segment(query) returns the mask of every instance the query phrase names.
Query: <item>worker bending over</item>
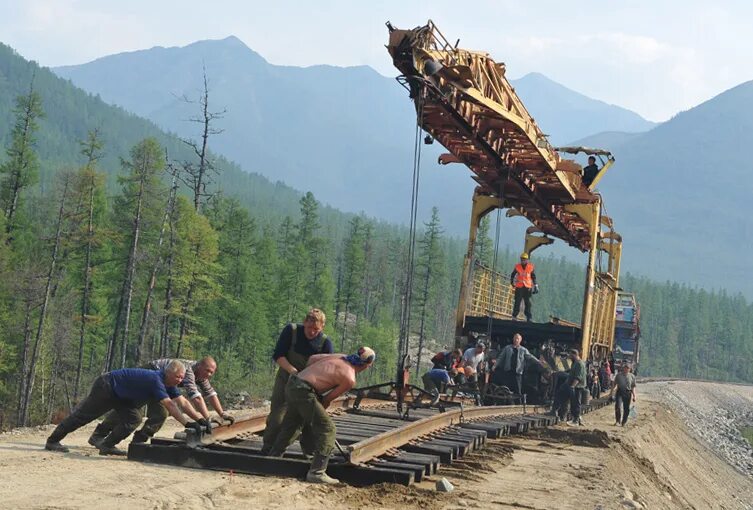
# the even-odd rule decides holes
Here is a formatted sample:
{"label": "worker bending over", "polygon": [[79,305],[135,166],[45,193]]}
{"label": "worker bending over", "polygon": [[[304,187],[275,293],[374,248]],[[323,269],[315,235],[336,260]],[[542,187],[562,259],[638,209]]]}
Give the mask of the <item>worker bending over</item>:
{"label": "worker bending over", "polygon": [[514,301],[512,314],[513,318],[517,318],[520,308],[521,301],[523,301],[525,306],[525,317],[528,322],[532,321],[532,313],[531,298],[532,294],[538,293],[538,286],[536,282],[535,268],[534,264],[530,262],[528,253],[523,252],[520,257],[520,262],[516,264],[510,278],[511,285],[514,287]]}
{"label": "worker bending over", "polygon": [[[296,374],[305,368],[309,359],[312,355],[333,353],[334,349],[331,341],[323,332],[327,316],[321,310],[313,308],[307,314],[302,324],[289,323],[281,332],[273,354],[273,358],[279,367],[276,374],[271,398],[270,409],[266,422],[263,438],[262,454],[268,454],[274,444],[286,411],[286,385],[290,376]],[[308,445],[304,442],[301,447],[308,453]]]}
{"label": "worker bending over", "polygon": [[329,457],[335,445],[336,430],[335,425],[326,410],[333,400],[353,388],[356,382],[356,375],[370,367],[375,359],[375,352],[367,347],[362,347],[352,355],[332,354],[314,355],[309,359],[308,366],[300,372],[291,375],[285,389],[287,408],[280,431],[270,452],[271,456],[282,456],[285,450],[293,441],[297,433],[303,428],[305,436],[310,434],[314,457],[306,478],[308,482],[333,484],[339,481],[326,475]]}
{"label": "worker bending over", "polygon": [[437,395],[444,392],[446,387],[454,385],[453,379],[457,373],[457,369],[446,370],[442,368],[433,368],[425,373],[422,377],[424,388],[427,392]]}
{"label": "worker bending over", "polygon": [[[208,400],[221,419],[230,424],[234,423],[234,418],[224,411],[217,395],[209,381],[217,369],[217,363],[211,356],[207,356],[198,361],[179,359],[185,368],[185,376],[177,386],[187,391],[188,400],[179,393],[174,400],[184,412],[200,423],[205,430],[211,430],[211,421],[205,398]],[[139,431],[135,431],[132,442],[137,443],[144,443],[156,434],[164,424],[168,416],[166,408],[157,400],[152,399],[146,403],[146,421]],[[89,444],[96,446],[112,431],[118,420],[118,414],[112,410],[97,427],[89,439]],[[169,359],[158,359],[148,363],[144,368],[160,371],[165,369],[173,360]]]}
{"label": "worker bending over", "polygon": [[465,350],[460,366],[463,367],[471,367],[474,374],[480,371],[484,367],[486,345],[482,342],[477,342],[476,345]]}
{"label": "worker bending over", "polygon": [[447,350],[436,353],[431,359],[434,368],[439,369],[443,369],[449,371],[457,368],[461,365],[463,353],[459,347],[451,351]]}
{"label": "worker bending over", "polygon": [[119,450],[115,446],[133,432],[141,421],[141,414],[139,410],[145,401],[154,400],[159,401],[178,422],[200,434],[204,431],[199,423],[190,421],[184,417],[177,405],[172,399],[179,395],[177,387],[185,376],[185,367],[179,360],[173,360],[161,371],[141,369],[121,369],[106,373],[96,378],[89,394],[68,417],[61,422],[47,439],[45,449],[53,451],[66,452],[70,450],[59,442],[66,436],[111,410],[117,412],[118,420],[115,426],[99,444],[98,448],[101,455],[126,455],[125,451]]}

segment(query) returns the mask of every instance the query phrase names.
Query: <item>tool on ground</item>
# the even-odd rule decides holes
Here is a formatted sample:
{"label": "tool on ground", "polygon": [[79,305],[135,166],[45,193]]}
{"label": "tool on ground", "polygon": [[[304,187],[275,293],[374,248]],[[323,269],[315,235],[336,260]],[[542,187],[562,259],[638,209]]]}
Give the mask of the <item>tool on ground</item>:
{"label": "tool on ground", "polygon": [[339,442],[335,438],[335,444],[338,449],[348,463],[350,460],[350,454],[341,446]]}

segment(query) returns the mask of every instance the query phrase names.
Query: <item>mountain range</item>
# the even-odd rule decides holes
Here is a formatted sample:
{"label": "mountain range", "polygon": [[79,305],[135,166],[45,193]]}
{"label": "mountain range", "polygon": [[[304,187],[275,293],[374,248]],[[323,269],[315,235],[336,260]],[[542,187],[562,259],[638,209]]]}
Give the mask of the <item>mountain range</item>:
{"label": "mountain range", "polygon": [[[183,136],[196,136],[193,125],[183,121],[194,112],[180,97],[197,97],[204,65],[210,81],[210,108],[229,110],[219,125],[226,131],[212,140],[213,150],[239,163],[244,170],[258,173],[300,189],[310,189],[322,200],[345,211],[363,211],[388,221],[407,222],[415,115],[406,92],[393,81],[366,67],[340,68],[322,65],[302,68],[272,65],[233,37],[217,41],[203,41],[181,48],[158,48],[109,56],[87,64],[54,69],[56,73],[106,101],[154,121],[158,126]],[[536,73],[512,82],[526,105],[555,145],[570,142],[610,148],[618,161],[599,185],[607,207],[625,241],[623,270],[661,279],[673,280],[753,295],[753,283],[739,276],[753,271],[750,257],[745,255],[753,248],[748,195],[753,188],[745,149],[753,140],[753,83],[744,83],[657,126],[627,110],[585,97]],[[442,149],[436,145],[425,147],[420,200],[423,211],[434,205],[439,206],[445,228],[451,233],[466,232],[472,182],[461,166],[438,167],[433,162]],[[521,244],[518,232],[510,236],[504,225],[502,243]]]}
{"label": "mountain range", "polygon": [[[218,125],[226,131],[212,139],[212,148],[245,168],[300,189],[310,189],[322,200],[346,211],[361,212],[401,224],[408,222],[415,113],[406,91],[394,81],[365,66],[344,68],[319,65],[306,68],[272,65],[234,36],[220,40],[200,41],[184,47],[156,48],[107,56],[83,65],[60,67],[53,70],[78,86],[184,137],[195,136],[195,126],[185,121],[194,111],[182,98],[196,97],[202,85],[202,65],[206,68],[210,89],[210,101],[215,110],[228,110]],[[655,125],[630,111],[582,96],[538,74],[530,74],[513,82],[534,116],[545,121],[552,142],[561,144],[605,130],[634,131],[648,130]],[[447,231],[465,234],[473,183],[464,169],[439,167],[435,162],[442,149],[436,145],[424,147],[420,202],[421,217],[427,217],[431,206],[439,206]]]}

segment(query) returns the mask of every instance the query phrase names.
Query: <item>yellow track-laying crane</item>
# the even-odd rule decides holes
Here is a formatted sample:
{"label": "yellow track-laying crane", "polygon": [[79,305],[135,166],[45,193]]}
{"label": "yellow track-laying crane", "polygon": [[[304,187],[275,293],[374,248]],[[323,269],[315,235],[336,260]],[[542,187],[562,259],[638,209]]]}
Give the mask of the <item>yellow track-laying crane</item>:
{"label": "yellow track-laying crane", "polygon": [[[426,25],[409,30],[396,29],[388,22],[389,40],[387,48],[415,105],[419,126],[449,150],[440,157],[440,164],[461,163],[468,167],[478,185],[474,191],[467,253],[465,257],[457,312],[456,331],[458,344],[471,327],[478,330],[481,318],[492,317],[503,332],[505,323],[517,329],[545,328],[539,334],[563,339],[580,347],[584,355],[603,359],[612,348],[614,329],[615,302],[618,285],[621,238],[612,228],[612,220],[602,215],[602,198],[592,189],[615,160],[608,151],[575,147],[556,149],[528,112],[505,76],[505,65],[494,61],[487,53],[462,49],[450,44],[430,20]],[[558,238],[589,255],[581,326],[556,323],[525,325],[511,321],[511,290],[506,277],[474,262],[473,255],[479,220],[496,208],[507,208],[507,216],[521,215],[533,223],[526,233],[525,250],[529,252]],[[582,167],[575,161],[562,158],[561,153],[579,153],[597,156],[603,164],[592,184],[587,187],[582,181]],[[597,271],[597,259],[600,251],[608,255],[606,271]]]}

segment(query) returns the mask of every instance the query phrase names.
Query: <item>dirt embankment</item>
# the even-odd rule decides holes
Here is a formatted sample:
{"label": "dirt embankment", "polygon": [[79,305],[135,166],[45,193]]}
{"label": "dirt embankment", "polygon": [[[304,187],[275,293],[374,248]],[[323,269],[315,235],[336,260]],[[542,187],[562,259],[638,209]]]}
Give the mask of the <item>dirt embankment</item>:
{"label": "dirt embankment", "polygon": [[[448,494],[434,492],[432,480],[412,488],[383,485],[360,489],[344,486],[326,487],[314,486],[290,479],[266,478],[142,464],[121,459],[101,457],[86,442],[91,426],[70,436],[65,443],[73,447],[71,453],[62,455],[44,451],[42,445],[51,428],[21,430],[0,436],[0,500],[3,508],[153,508],[182,510],[257,506],[263,508],[307,509],[336,508],[418,508],[427,509],[464,508],[589,509],[659,508],[736,509],[753,508],[753,479],[732,468],[703,441],[698,441],[675,407],[667,404],[668,395],[658,382],[639,387],[639,416],[625,428],[615,427],[611,406],[587,415],[585,428],[570,429],[562,425],[524,437],[490,441],[486,449],[440,470],[455,486],[455,491]],[[171,435],[175,426],[165,429],[165,435]]]}

